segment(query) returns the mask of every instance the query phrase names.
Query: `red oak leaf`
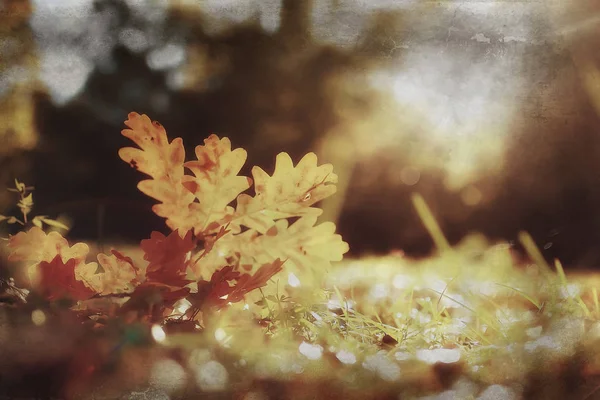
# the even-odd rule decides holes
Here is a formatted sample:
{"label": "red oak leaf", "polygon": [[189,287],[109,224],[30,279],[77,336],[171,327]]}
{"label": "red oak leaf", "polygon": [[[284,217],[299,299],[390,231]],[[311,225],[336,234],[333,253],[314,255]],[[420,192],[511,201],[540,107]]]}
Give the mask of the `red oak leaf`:
{"label": "red oak leaf", "polygon": [[[278,259],[271,263],[265,264],[258,269],[254,275],[245,274],[241,274],[230,266],[225,267],[213,273],[210,281],[198,281],[198,292],[190,296],[190,301],[197,306],[201,307],[206,304],[214,306],[218,308],[222,307],[229,303],[234,303],[243,300],[246,294],[265,285],[273,276],[282,270],[283,261]],[[232,285],[231,286],[231,282],[236,282]]]}
{"label": "red oak leaf", "polygon": [[75,268],[78,262],[76,259],[69,259],[66,263],[62,261],[61,256],[57,255],[51,262],[43,261],[40,264],[40,280],[37,289],[43,297],[51,301],[66,298],[74,300],[85,300],[90,298],[96,293],[89,288],[81,281],[76,279],[75,274]]}
{"label": "red oak leaf", "polygon": [[188,265],[190,261],[190,253],[196,246],[191,230],[183,238],[175,231],[167,236],[155,231],[151,235],[150,239],[142,240],[141,247],[145,254],[144,259],[149,262],[146,271],[146,276],[147,280],[164,284],[169,286],[182,287],[189,283],[185,278]]}
{"label": "red oak leaf", "polygon": [[210,283],[211,289],[210,296],[213,300],[218,301],[221,297],[228,296],[231,291],[230,281],[234,281],[240,278],[241,274],[237,271],[234,271],[232,266],[227,266],[217,271],[212,275]]}
{"label": "red oak leaf", "polygon": [[237,302],[242,300],[246,294],[254,290],[265,286],[272,277],[282,270],[282,266],[284,262],[277,258],[274,262],[262,265],[253,275],[245,274],[241,275],[227,299],[228,302]]}

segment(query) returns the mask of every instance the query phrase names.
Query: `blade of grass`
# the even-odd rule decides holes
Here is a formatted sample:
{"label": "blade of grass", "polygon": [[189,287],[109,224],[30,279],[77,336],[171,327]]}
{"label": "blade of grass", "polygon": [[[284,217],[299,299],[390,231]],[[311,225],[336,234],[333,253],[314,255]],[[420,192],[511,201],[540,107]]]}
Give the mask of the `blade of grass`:
{"label": "blade of grass", "polygon": [[496,282],[495,284],[502,287],[509,289],[514,291],[530,302],[532,304],[540,311],[542,306],[540,302],[536,301],[532,296],[521,290],[510,286],[499,283]]}
{"label": "blade of grass", "polygon": [[451,246],[443,233],[432,212],[421,195],[415,192],[412,196],[412,201],[418,215],[434,242],[439,252],[447,252],[451,250]]}
{"label": "blade of grass", "polygon": [[551,269],[542,254],[532,237],[528,232],[522,231],[518,234],[519,240],[528,254],[531,258],[534,263],[540,267],[546,272],[550,272]]}

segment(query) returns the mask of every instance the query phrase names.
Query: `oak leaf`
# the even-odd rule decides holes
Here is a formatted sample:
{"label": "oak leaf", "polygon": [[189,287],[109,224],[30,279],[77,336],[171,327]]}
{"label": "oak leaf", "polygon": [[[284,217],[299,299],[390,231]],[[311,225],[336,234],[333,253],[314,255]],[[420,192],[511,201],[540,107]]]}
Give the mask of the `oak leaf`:
{"label": "oak leaf", "polygon": [[323,211],[311,206],[336,192],[337,179],[331,164],[317,165],[317,156],[313,153],[306,154],[295,167],[288,153],[281,153],[277,155],[275,169],[271,177],[263,169],[255,166],[252,170],[255,193],[254,197],[242,193],[237,199],[237,207],[234,221],[259,232],[264,233],[273,226],[276,220],[284,218],[304,216],[319,216]]}
{"label": "oak leaf", "polygon": [[240,254],[240,265],[245,266],[251,266],[257,263],[260,264],[276,258],[287,260],[286,267],[291,269],[302,270],[326,270],[330,268],[332,261],[340,261],[349,249],[348,244],[342,240],[341,236],[335,233],[335,223],[326,222],[316,225],[317,216],[304,216],[290,226],[286,219],[279,220],[262,236],[252,229],[237,236],[235,246]]}
{"label": "oak leaf", "polygon": [[42,261],[39,266],[39,280],[36,291],[49,301],[64,299],[79,300],[85,300],[90,298],[96,293],[87,286],[82,280],[78,279],[75,272],[78,265],[77,259],[72,258],[65,262],[58,253],[51,262]]}
{"label": "oak leaf", "polygon": [[132,259],[113,249],[111,255],[99,254],[97,256],[99,263],[103,270],[103,272],[88,277],[86,281],[95,292],[102,295],[125,293],[132,292],[139,282],[139,272],[134,264]]}
{"label": "oak leaf", "polygon": [[[196,160],[185,163],[185,151],[182,140],[178,137],[169,143],[165,129],[160,123],[151,121],[148,116],[130,113],[125,124],[129,127],[121,133],[138,145],[139,149],[128,147],[120,149],[119,156],[133,167],[153,178],[139,182],[138,187],[143,193],[161,202],[152,208],[157,215],[166,218],[167,226],[183,235],[192,228],[196,234],[218,228],[223,220],[233,214],[234,209],[228,205],[242,192],[250,187],[252,179],[237,175],[248,157],[246,151],[242,149],[231,150],[231,143],[228,138],[220,138],[213,134],[195,149]],[[194,176],[186,175],[184,167],[190,170]]]}
{"label": "oak leaf", "polygon": [[55,259],[57,255],[64,265],[68,265],[73,267],[74,273],[78,280],[85,281],[89,277],[96,272],[97,264],[93,263],[86,264],[85,260],[89,251],[89,247],[84,243],[77,243],[70,247],[68,241],[57,232],[52,232],[48,234],[38,227],[34,226],[27,231],[23,231],[11,237],[9,241],[8,246],[11,251],[8,257],[9,261],[21,261],[25,263],[25,278],[27,286],[36,286],[40,279],[40,272],[43,267],[42,263],[52,263]]}
{"label": "oak leaf", "polygon": [[122,130],[122,135],[133,141],[139,148],[126,147],[119,150],[119,157],[136,169],[148,175],[152,178],[139,182],[138,189],[145,194],[161,202],[153,206],[153,211],[158,215],[165,218],[168,226],[173,230],[180,230],[183,234],[193,228],[195,224],[190,208],[195,196],[183,186],[185,152],[182,139],[178,137],[169,143],[164,127],[156,121],[151,121],[147,115],[142,115],[132,112],[125,123],[129,129]]}
{"label": "oak leaf", "polygon": [[40,228],[35,226],[26,231],[22,231],[10,238],[8,246],[11,250],[9,257],[9,261],[24,261],[30,264],[36,264],[42,261],[51,262],[57,254],[61,254],[61,259],[66,262],[70,258],[84,259],[87,255],[89,251],[89,247],[83,243],[78,243],[71,247],[66,239],[59,232],[51,232],[47,234]]}
{"label": "oak leaf", "polygon": [[246,160],[247,156],[246,151],[240,148],[231,150],[231,141],[227,138],[220,139],[214,134],[204,140],[204,145],[197,146],[195,150],[197,160],[188,162],[184,164],[195,176],[184,176],[183,182],[186,188],[195,195],[199,202],[193,204],[194,216],[197,222],[195,233],[203,232],[221,226],[218,222],[223,220],[228,215],[233,214],[233,208],[228,206],[239,194],[249,188],[252,183],[250,178],[238,175]]}
{"label": "oak leaf", "polygon": [[150,239],[142,240],[140,245],[144,253],[144,259],[149,262],[146,271],[146,277],[147,281],[158,282],[165,285],[176,287],[182,287],[191,282],[186,279],[187,270],[191,257],[191,252],[196,246],[191,230],[182,238],[177,232],[173,232],[167,236],[155,231],[151,235]]}
{"label": "oak leaf", "polygon": [[277,259],[274,261],[263,265],[252,275],[234,270],[233,266],[227,266],[213,273],[210,281],[202,280],[198,282],[198,292],[190,295],[190,300],[194,306],[201,308],[206,305],[220,308],[230,303],[235,303],[243,300],[248,293],[254,290],[265,286],[271,278],[282,270],[283,261]]}
{"label": "oak leaf", "polygon": [[275,261],[264,264],[252,275],[244,274],[239,278],[234,291],[229,296],[237,301],[241,300],[243,295],[258,288],[264,287],[273,276],[280,272],[284,263],[285,262],[277,258]]}

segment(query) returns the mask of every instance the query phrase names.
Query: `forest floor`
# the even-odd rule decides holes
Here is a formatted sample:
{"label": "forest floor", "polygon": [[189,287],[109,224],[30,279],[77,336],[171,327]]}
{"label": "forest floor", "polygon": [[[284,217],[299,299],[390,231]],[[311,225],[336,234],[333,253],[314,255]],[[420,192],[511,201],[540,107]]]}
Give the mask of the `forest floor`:
{"label": "forest floor", "polygon": [[304,276],[282,272],[279,281],[239,304],[234,304],[201,321],[201,328],[192,327],[177,319],[177,312],[184,312],[186,304],[178,304],[170,322],[164,325],[110,324],[101,331],[75,326],[71,313],[58,308],[43,310],[5,305],[0,308],[0,391],[6,399],[31,398],[100,399],[176,399],[199,398],[274,399],[354,398],[515,400],[520,399],[600,399],[600,301],[597,290],[600,276],[582,273],[565,275],[559,262],[548,266],[533,246],[528,248],[530,263],[518,258],[507,244],[491,244],[479,236],[469,237],[457,247],[423,260],[412,260],[400,254],[343,261],[331,271]]}

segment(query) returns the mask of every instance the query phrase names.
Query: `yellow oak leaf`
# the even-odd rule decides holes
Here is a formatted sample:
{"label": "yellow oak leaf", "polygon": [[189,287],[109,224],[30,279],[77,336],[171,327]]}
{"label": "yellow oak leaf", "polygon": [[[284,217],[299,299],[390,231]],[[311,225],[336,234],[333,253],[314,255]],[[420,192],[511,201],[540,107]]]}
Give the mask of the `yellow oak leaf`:
{"label": "yellow oak leaf", "polygon": [[104,272],[85,276],[85,281],[96,293],[105,295],[119,293],[129,293],[133,291],[138,281],[138,271],[130,258],[124,256],[120,253],[113,250],[112,255],[107,255],[100,253],[97,258]]}
{"label": "yellow oak leaf", "polygon": [[60,256],[60,259],[64,265],[72,266],[74,270],[75,279],[85,282],[85,277],[96,271],[97,267],[96,263],[90,263],[86,264],[85,260],[89,252],[89,248],[87,244],[83,243],[77,243],[72,246],[69,245],[68,241],[57,232],[52,232],[48,234],[38,227],[34,226],[27,231],[23,231],[11,237],[9,241],[8,246],[11,251],[8,257],[8,261],[20,261],[25,263],[25,275],[20,277],[28,280],[28,285],[35,286],[39,283],[40,279],[39,269],[41,263],[47,264],[52,263],[56,256]]}
{"label": "yellow oak leaf", "polygon": [[234,246],[240,254],[240,265],[245,266],[267,263],[279,258],[285,261],[286,269],[299,270],[326,270],[331,267],[331,261],[341,261],[344,255],[349,249],[348,244],[342,240],[341,236],[335,233],[335,225],[331,222],[325,222],[315,226],[317,217],[311,216],[304,216],[291,225],[284,219],[278,221],[263,236],[254,230],[250,230],[236,236]]}
{"label": "yellow oak leaf", "polygon": [[323,211],[312,206],[316,203],[333,194],[336,190],[337,177],[331,164],[317,165],[317,156],[313,153],[306,154],[295,167],[288,153],[280,153],[276,158],[275,169],[271,177],[259,167],[254,167],[252,171],[255,193],[254,197],[244,194],[238,195],[236,213],[233,219],[234,222],[264,233],[273,226],[276,220],[283,218],[306,216],[316,217]]}
{"label": "yellow oak leaf", "polygon": [[129,129],[122,130],[122,135],[133,141],[139,148],[126,147],[119,150],[119,157],[136,169],[148,175],[153,178],[139,182],[138,189],[145,194],[159,201],[152,209],[158,215],[165,218],[168,226],[172,229],[184,234],[194,226],[195,222],[191,214],[191,206],[195,197],[183,186],[185,150],[181,138],[177,138],[169,143],[164,127],[159,123],[151,120],[146,114],[142,115],[132,112],[125,123]]}
{"label": "yellow oak leaf", "polygon": [[205,145],[200,145],[195,148],[197,160],[188,162],[184,164],[195,176],[184,176],[183,182],[186,188],[195,195],[199,202],[192,205],[197,223],[195,230],[196,234],[219,226],[218,222],[222,220],[233,212],[233,208],[228,206],[239,194],[249,188],[252,183],[250,178],[237,175],[247,159],[246,150],[239,148],[232,150],[230,140],[226,138],[219,139],[215,134],[204,140]]}

